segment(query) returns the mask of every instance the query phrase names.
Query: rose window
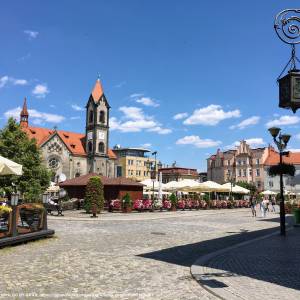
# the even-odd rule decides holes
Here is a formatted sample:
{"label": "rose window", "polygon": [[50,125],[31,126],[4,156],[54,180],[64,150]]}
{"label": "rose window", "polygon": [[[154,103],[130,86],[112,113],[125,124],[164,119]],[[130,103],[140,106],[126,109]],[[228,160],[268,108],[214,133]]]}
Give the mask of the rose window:
{"label": "rose window", "polygon": [[49,167],[53,169],[54,169],[58,168],[59,164],[59,160],[56,158],[50,158],[48,162]]}

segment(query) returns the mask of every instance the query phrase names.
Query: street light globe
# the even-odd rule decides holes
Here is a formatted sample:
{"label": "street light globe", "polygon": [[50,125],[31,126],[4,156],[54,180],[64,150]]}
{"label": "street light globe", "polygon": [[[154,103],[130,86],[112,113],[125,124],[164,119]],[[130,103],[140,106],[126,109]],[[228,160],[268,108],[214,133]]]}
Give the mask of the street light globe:
{"label": "street light globe", "polygon": [[268,130],[274,139],[275,138],[278,136],[278,135],[281,129],[277,127],[272,127],[268,129]]}
{"label": "street light globe", "polygon": [[282,140],[285,144],[286,146],[289,141],[291,137],[291,135],[287,134],[283,134],[281,135],[282,139]]}

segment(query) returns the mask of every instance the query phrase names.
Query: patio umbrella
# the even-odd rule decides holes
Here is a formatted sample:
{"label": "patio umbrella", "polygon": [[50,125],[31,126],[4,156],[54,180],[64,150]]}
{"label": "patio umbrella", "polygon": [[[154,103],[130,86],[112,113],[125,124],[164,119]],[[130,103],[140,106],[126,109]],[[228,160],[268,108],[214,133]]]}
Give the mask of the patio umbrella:
{"label": "patio umbrella", "polygon": [[0,175],[17,175],[21,176],[22,174],[22,165],[16,163],[8,159],[1,156],[0,157]]}
{"label": "patio umbrella", "polygon": [[230,188],[224,187],[221,185],[215,182],[211,181],[208,181],[200,183],[196,186],[191,188],[185,189],[185,191],[196,192],[229,192],[230,190]]}
{"label": "patio umbrella", "polygon": [[[250,192],[251,191],[238,185],[234,185],[233,187],[232,185],[232,193],[243,194],[249,194]],[[229,191],[231,191],[231,183],[226,183],[222,185],[223,187],[228,188],[229,188]]]}
{"label": "patio umbrella", "polygon": [[278,193],[268,190],[264,191],[260,194],[265,195],[275,195]]}
{"label": "patio umbrella", "polygon": [[[152,190],[153,188],[153,180],[149,179],[147,179],[140,182],[140,183],[144,185],[145,185],[144,188],[144,189],[148,190]],[[158,190],[159,188],[159,181],[155,180],[154,183],[154,190]],[[162,183],[162,187],[163,189],[163,185]]]}
{"label": "patio umbrella", "polygon": [[165,188],[166,190],[183,191],[187,190],[191,188],[199,186],[200,183],[198,181],[189,179],[183,179],[185,180],[177,181],[172,181],[165,184]]}

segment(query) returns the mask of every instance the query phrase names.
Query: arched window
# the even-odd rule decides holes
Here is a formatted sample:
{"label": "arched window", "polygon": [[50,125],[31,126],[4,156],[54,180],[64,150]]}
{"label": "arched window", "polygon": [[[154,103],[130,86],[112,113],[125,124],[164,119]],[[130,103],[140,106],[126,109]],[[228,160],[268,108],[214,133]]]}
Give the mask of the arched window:
{"label": "arched window", "polygon": [[98,146],[98,150],[100,153],[104,153],[104,143],[102,142],[100,142]]}
{"label": "arched window", "polygon": [[93,149],[93,145],[91,141],[89,141],[88,144],[88,152],[91,153]]}
{"label": "arched window", "polygon": [[93,112],[91,109],[89,112],[89,123],[93,123]]}
{"label": "arched window", "polygon": [[75,177],[80,177],[80,173],[78,171],[75,175]]}
{"label": "arched window", "polygon": [[105,112],[104,111],[100,111],[99,118],[99,122],[104,123],[105,123]]}

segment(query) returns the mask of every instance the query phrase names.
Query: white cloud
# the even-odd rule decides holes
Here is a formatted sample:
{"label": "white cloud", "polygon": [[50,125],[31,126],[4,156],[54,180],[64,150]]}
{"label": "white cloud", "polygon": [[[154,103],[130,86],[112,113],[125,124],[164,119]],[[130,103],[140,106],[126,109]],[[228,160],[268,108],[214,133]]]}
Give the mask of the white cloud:
{"label": "white cloud", "polygon": [[116,88],[120,88],[126,84],[126,81],[123,81],[119,83],[114,86]]}
{"label": "white cloud", "polygon": [[296,134],[294,137],[299,140],[300,140],[300,134]]}
{"label": "white cloud", "polygon": [[230,126],[230,129],[234,129],[238,128],[239,129],[243,129],[252,125],[256,125],[260,120],[260,117],[258,116],[253,116],[251,117],[246,119],[239,123],[240,124]]}
{"label": "white cloud", "polygon": [[85,109],[80,106],[79,106],[76,104],[72,104],[71,106],[73,110],[78,111],[84,111]]}
{"label": "white cloud", "polygon": [[128,97],[132,98],[135,98],[143,96],[143,94],[141,93],[135,93],[133,94],[132,94]]}
{"label": "white cloud", "polygon": [[123,132],[139,132],[143,130],[156,132],[159,134],[166,134],[171,132],[171,130],[166,128],[162,128],[160,123],[155,120],[152,116],[145,115],[142,109],[137,107],[131,107],[123,106],[118,109],[124,114],[119,120],[115,117],[110,118],[110,130],[117,130]]}
{"label": "white cloud", "polygon": [[49,92],[48,88],[46,84],[37,84],[34,88],[32,92],[37,98],[45,98],[46,96]]}
{"label": "white cloud", "polygon": [[183,124],[188,125],[204,125],[213,126],[217,125],[220,121],[231,118],[237,118],[241,116],[240,111],[236,110],[225,112],[220,105],[216,105],[212,104],[206,107],[194,110],[193,114],[184,121]]}
{"label": "white cloud", "polygon": [[24,30],[24,34],[25,32],[26,36],[27,34],[30,40],[33,39],[37,38],[37,37],[39,33],[40,32],[29,30]]}
{"label": "white cloud", "polygon": [[174,121],[175,120],[178,120],[186,118],[188,115],[189,114],[185,112],[183,113],[179,113],[173,116]]}
{"label": "white cloud", "polygon": [[9,83],[15,85],[27,85],[28,83],[28,81],[24,79],[16,79],[12,77],[6,75],[1,77],[0,78],[0,88],[2,88]]}
{"label": "white cloud", "polygon": [[199,136],[193,135],[189,136],[186,136],[182,138],[177,140],[176,143],[178,145],[192,145],[198,148],[207,148],[219,146],[222,142],[220,141],[215,141],[211,139],[201,139]]}
{"label": "white cloud", "polygon": [[287,148],[287,151],[294,152],[300,152],[300,149],[298,148]]}
{"label": "white cloud", "polygon": [[277,119],[272,120],[266,123],[266,127],[273,127],[280,126],[291,125],[298,124],[300,122],[300,118],[296,116],[294,116],[284,115]]}
{"label": "white cloud", "polygon": [[153,145],[150,143],[145,143],[140,145],[142,146],[140,147],[145,148],[149,148]]}
{"label": "white cloud", "polygon": [[138,103],[140,103],[146,106],[158,107],[159,105],[156,101],[148,97],[142,97],[135,100]]}
{"label": "white cloud", "polygon": [[75,116],[70,118],[72,120],[78,120],[82,118],[79,116]]}
{"label": "white cloud", "polygon": [[[66,119],[65,118],[65,117],[60,115],[41,112],[38,111],[34,109],[28,109],[29,117],[32,121],[35,124],[43,124],[44,122],[51,123],[59,123]],[[21,107],[17,107],[17,108],[12,109],[5,112],[4,115],[7,118],[12,117],[18,120],[19,120],[21,109],[22,111]]]}

